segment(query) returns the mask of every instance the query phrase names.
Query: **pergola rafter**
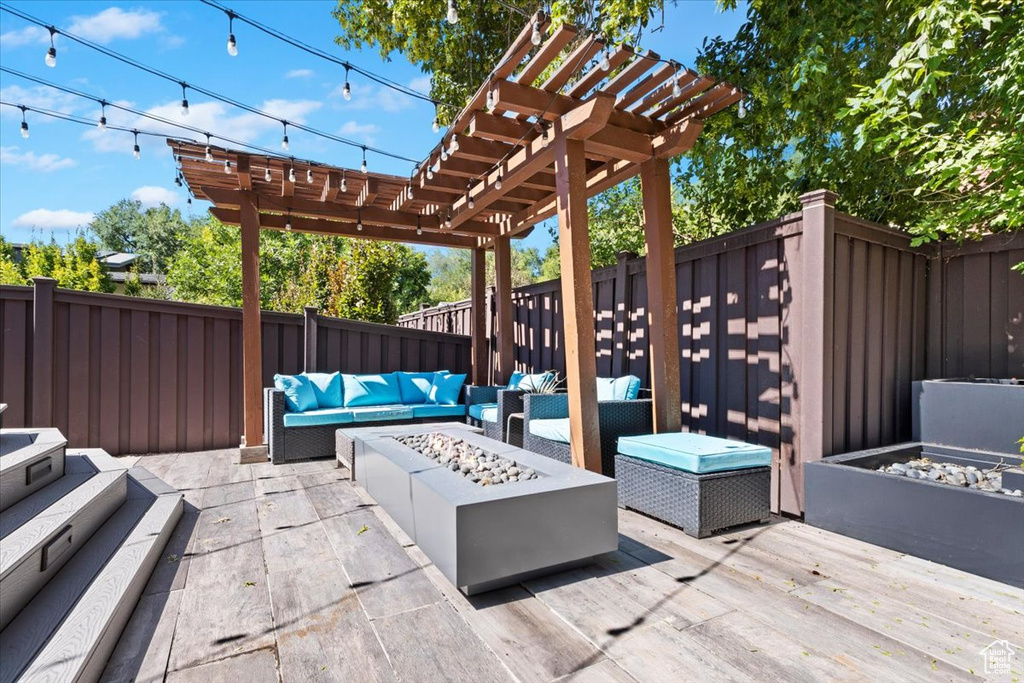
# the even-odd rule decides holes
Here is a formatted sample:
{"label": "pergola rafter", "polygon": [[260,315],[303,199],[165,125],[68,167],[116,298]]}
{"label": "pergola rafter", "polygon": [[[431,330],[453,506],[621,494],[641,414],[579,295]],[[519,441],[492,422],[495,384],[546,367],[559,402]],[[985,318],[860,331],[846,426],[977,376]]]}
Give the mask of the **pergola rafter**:
{"label": "pergola rafter", "polygon": [[[728,83],[719,83],[648,51],[640,53],[625,44],[607,50],[607,65],[594,60],[608,45],[570,25],[557,26],[538,47],[531,40],[535,20],[546,31],[549,19],[540,12],[528,22],[487,79],[458,114],[439,143],[407,178],[217,148],[211,149],[196,143],[171,139],[184,178],[197,198],[214,202],[213,213],[224,222],[241,225],[244,245],[254,250],[253,232],[267,228],[473,249],[474,379],[487,376],[482,341],[483,250],[494,249],[498,314],[498,379],[507,379],[513,370],[511,306],[510,239],[525,237],[537,222],[557,215],[559,219],[573,462],[592,469],[600,467],[597,424],[587,424],[595,417],[593,309],[588,273],[590,266],[586,200],[633,176],[642,175],[648,256],[657,262],[648,271],[649,302],[660,310],[651,312],[651,363],[657,431],[679,429],[679,388],[671,389],[678,372],[674,269],[671,265],[672,234],[668,159],[692,148],[707,118],[739,101],[744,94]],[[251,280],[253,254],[246,254],[244,324],[246,369],[259,350],[258,283]],[[246,444],[253,445],[260,434],[259,362],[246,378]]]}

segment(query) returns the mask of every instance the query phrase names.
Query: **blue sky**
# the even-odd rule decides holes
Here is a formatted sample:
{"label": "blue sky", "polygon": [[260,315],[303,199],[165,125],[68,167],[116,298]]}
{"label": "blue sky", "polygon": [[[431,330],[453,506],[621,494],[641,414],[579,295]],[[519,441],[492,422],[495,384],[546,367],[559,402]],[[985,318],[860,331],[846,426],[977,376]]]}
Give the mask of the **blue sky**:
{"label": "blue sky", "polygon": [[[226,52],[227,20],[223,12],[194,1],[121,3],[61,1],[10,2],[11,6],[192,83],[291,120],[413,158],[423,157],[439,138],[431,130],[433,106],[351,76],[352,100],[341,97],[344,69],[300,51],[243,24],[235,24],[239,55],[231,58]],[[96,129],[28,113],[30,138],[19,135],[21,112],[0,106],[0,234],[9,241],[24,242],[36,237],[64,242],[95,213],[125,197],[135,197],[150,206],[162,201],[187,212],[201,213],[209,206],[199,201],[187,207],[185,190],[175,187],[172,152],[161,138],[141,137],[141,159],[133,159],[131,133]],[[180,116],[181,88],[66,40],[56,39],[57,67],[48,69],[43,60],[49,44],[48,32],[5,12],[0,13],[0,64],[44,80],[271,149],[280,149],[281,125],[190,92],[190,116]],[[339,28],[330,13],[336,3],[326,0],[285,2],[224,2],[230,8],[371,71],[427,92],[429,78],[399,55],[385,63],[372,48],[347,53],[333,44]],[[664,30],[646,35],[642,46],[691,65],[705,36],[733,36],[743,19],[743,11],[720,13],[712,1],[690,1],[666,8]],[[0,75],[0,100],[99,119],[99,105],[4,73]],[[361,151],[295,130],[289,132],[290,155],[358,169]],[[109,124],[173,133],[170,127],[107,108]],[[410,164],[369,154],[371,170],[406,175]],[[543,249],[551,242],[548,231],[540,226],[524,243]]]}

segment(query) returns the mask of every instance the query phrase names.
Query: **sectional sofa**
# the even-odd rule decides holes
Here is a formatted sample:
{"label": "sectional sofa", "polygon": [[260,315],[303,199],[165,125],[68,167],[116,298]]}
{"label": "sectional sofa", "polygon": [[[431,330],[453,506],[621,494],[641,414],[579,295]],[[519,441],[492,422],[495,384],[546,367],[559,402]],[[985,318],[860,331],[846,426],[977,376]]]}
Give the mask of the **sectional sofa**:
{"label": "sectional sofa", "polygon": [[304,373],[297,375],[275,375],[275,387],[264,389],[264,429],[271,461],[276,463],[335,455],[335,432],[340,426],[356,424],[362,425],[414,423],[466,420],[467,408],[463,399],[465,375],[439,371],[435,372],[398,372],[378,374]]}

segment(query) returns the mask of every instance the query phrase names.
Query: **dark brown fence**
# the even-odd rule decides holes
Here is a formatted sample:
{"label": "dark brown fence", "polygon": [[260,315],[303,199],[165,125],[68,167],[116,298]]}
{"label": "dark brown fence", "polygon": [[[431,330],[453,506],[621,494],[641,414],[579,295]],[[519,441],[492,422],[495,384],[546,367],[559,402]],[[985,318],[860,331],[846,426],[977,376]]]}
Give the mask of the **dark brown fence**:
{"label": "dark brown fence", "polygon": [[[774,450],[773,505],[777,511],[802,512],[802,462],[832,454],[909,440],[911,381],[944,376],[1024,377],[1024,278],[1009,271],[1012,264],[1024,261],[1024,234],[991,237],[962,247],[912,247],[906,234],[826,209],[796,214],[676,250],[683,422],[685,429],[768,445]],[[645,261],[624,253],[616,266],[593,271],[598,375],[635,374],[649,386]],[[564,369],[560,286],[556,280],[516,289],[513,293],[516,367],[529,370]],[[461,301],[444,309],[429,309],[402,317],[399,324],[416,327],[426,320],[436,330],[455,324],[467,304]]]}
{"label": "dark brown fence", "polygon": [[[238,309],[177,303],[55,289],[52,280],[37,280],[35,287],[0,287],[0,327],[3,345],[0,354],[0,401],[10,404],[3,416],[5,428],[31,425],[59,427],[74,447],[99,446],[114,454],[195,450],[238,446],[242,429],[241,364],[241,315]],[[317,316],[314,310],[304,315],[262,313],[263,383],[270,387],[274,373],[294,373],[306,369],[376,372],[447,369],[457,373],[470,371],[470,339],[463,337]]]}

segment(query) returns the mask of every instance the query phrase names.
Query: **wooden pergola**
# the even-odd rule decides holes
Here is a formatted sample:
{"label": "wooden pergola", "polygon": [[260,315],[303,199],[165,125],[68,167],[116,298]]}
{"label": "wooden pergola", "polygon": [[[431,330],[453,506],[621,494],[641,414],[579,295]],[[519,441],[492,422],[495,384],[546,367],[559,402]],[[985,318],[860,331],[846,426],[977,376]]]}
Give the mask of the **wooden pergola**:
{"label": "wooden pergola", "polygon": [[[194,197],[214,203],[211,213],[223,222],[242,226],[244,447],[262,445],[258,230],[274,229],[472,249],[473,382],[484,383],[488,378],[484,314],[485,250],[494,250],[497,312],[497,381],[506,381],[513,371],[510,239],[526,236],[537,222],[557,215],[560,253],[573,464],[600,472],[595,346],[587,199],[635,175],[641,176],[645,222],[651,373],[655,431],[678,431],[681,427],[675,273],[669,160],[693,147],[705,119],[739,101],[744,94],[728,83],[719,83],[650,52],[639,53],[627,45],[612,47],[566,23],[551,30],[545,14],[538,13],[515,39],[495,69],[455,119],[440,143],[409,177],[379,174],[168,139]],[[538,47],[531,42],[535,21],[547,36]]]}

